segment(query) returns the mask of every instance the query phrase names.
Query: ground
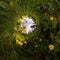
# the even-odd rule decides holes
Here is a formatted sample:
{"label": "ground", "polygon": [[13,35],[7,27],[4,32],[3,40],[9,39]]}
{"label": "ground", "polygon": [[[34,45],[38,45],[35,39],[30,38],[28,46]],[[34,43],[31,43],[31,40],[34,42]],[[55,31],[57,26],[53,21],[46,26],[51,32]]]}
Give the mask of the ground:
{"label": "ground", "polygon": [[60,60],[60,1],[58,0],[0,0],[0,60]]}

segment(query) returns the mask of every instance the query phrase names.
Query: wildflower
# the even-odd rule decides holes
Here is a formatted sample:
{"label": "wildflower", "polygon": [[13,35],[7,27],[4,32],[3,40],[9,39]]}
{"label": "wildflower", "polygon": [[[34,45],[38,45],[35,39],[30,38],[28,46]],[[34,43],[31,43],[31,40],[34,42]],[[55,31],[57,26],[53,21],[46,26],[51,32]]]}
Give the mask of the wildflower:
{"label": "wildflower", "polygon": [[49,45],[49,49],[50,51],[54,50],[55,46],[52,44]]}
{"label": "wildflower", "polygon": [[22,46],[23,44],[24,43],[18,40],[16,40],[16,44],[18,44]]}
{"label": "wildflower", "polygon": [[53,21],[54,19],[54,17],[52,16],[50,16],[50,20]]}

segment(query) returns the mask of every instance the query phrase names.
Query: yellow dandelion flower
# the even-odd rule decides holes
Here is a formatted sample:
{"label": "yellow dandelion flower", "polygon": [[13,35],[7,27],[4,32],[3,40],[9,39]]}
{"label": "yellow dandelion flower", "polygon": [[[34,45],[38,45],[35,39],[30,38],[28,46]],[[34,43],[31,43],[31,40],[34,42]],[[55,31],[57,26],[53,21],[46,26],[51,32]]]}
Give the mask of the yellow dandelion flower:
{"label": "yellow dandelion flower", "polygon": [[23,45],[23,42],[19,42],[19,45]]}
{"label": "yellow dandelion flower", "polygon": [[50,51],[54,50],[55,46],[52,44],[49,45],[49,49]]}
{"label": "yellow dandelion flower", "polygon": [[18,40],[16,40],[16,44],[23,45],[23,42],[22,42]]}
{"label": "yellow dandelion flower", "polygon": [[52,16],[50,16],[50,20],[53,21],[54,19],[54,17]]}

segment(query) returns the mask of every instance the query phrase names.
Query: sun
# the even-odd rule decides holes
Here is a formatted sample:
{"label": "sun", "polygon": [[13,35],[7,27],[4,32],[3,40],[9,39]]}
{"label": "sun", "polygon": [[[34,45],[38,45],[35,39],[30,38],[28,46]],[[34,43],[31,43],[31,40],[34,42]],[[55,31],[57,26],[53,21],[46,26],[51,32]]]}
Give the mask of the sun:
{"label": "sun", "polygon": [[27,34],[33,32],[36,27],[36,25],[33,19],[29,17],[26,16],[21,19],[21,24],[20,24],[22,31],[22,32]]}

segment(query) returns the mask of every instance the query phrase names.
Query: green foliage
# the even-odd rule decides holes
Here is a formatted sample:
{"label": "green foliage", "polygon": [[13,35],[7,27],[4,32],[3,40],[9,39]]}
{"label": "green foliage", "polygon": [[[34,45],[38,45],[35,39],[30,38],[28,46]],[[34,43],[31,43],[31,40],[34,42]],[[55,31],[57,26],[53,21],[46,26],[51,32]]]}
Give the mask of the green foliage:
{"label": "green foliage", "polygon": [[[60,45],[60,1],[58,0],[0,0],[0,60],[60,60],[60,47],[59,49]],[[17,20],[20,18],[22,18],[22,16],[26,16],[26,15],[33,18],[36,24],[36,28],[33,32],[28,34],[29,35],[21,33],[21,31],[16,30],[19,24],[17,24]],[[22,46],[16,43],[16,39],[19,39],[17,40],[22,41],[23,45]],[[46,11],[46,8],[43,8],[43,6],[46,7],[45,5],[46,3],[49,7]],[[48,47],[52,44],[53,47],[54,45],[54,47],[51,51],[52,46],[51,48]],[[54,19],[51,20],[51,16],[50,18],[51,15]],[[41,8],[42,5],[42,10]],[[16,27],[15,29],[13,28]]]}

